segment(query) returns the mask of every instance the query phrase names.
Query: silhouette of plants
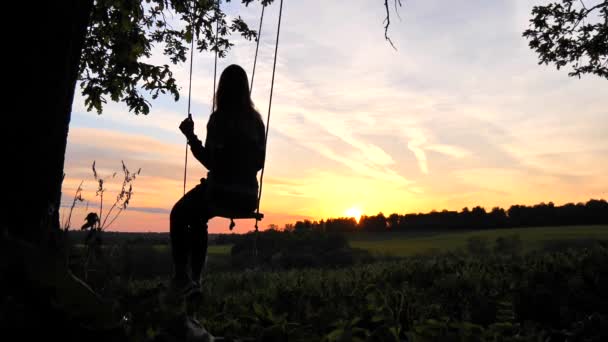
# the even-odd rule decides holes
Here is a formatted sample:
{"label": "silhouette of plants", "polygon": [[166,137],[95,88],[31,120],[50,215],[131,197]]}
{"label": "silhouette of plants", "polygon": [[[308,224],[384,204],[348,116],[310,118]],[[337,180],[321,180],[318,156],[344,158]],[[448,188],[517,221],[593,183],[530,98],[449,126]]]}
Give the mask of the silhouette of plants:
{"label": "silhouette of plants", "polygon": [[[104,196],[107,190],[106,186],[107,184],[106,178],[98,173],[95,160],[92,165],[93,176],[97,184],[96,193],[96,197],[99,197],[99,212],[89,212],[85,218],[85,223],[82,225],[81,230],[88,230],[85,240],[86,252],[84,263],[84,270],[85,280],[88,279],[88,275],[91,263],[93,262],[92,258],[98,259],[102,257],[102,238],[101,233],[113,224],[118,218],[123,211],[127,209],[133,194],[133,182],[141,172],[141,168],[134,172],[129,171],[123,160],[121,161],[123,177],[121,187],[107,213],[104,213]],[[117,172],[113,172],[111,179],[116,178]]]}

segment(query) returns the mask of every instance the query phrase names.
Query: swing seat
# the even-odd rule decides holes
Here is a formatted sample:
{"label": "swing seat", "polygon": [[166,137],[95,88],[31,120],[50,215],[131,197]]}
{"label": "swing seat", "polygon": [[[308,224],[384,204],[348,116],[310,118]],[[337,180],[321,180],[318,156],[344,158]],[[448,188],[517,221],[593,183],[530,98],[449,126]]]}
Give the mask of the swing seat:
{"label": "swing seat", "polygon": [[217,217],[221,217],[231,219],[255,219],[260,221],[264,218],[264,214],[255,212],[236,211],[231,209],[225,208],[213,208],[212,213]]}
{"label": "swing seat", "polygon": [[206,179],[201,179],[201,182],[206,182],[207,186],[207,195],[209,199],[210,206],[209,210],[213,217],[222,217],[232,220],[229,227],[231,231],[235,226],[234,219],[255,219],[257,227],[257,222],[263,220],[264,214],[256,212],[255,206],[249,205],[243,206],[234,204],[238,203],[242,203],[250,201],[257,201],[257,192],[250,189],[245,189],[240,186],[216,184],[212,180]]}
{"label": "swing seat", "polygon": [[233,230],[236,224],[234,222],[235,219],[256,219],[256,228],[257,226],[257,221],[261,221],[264,217],[264,213],[251,212],[241,211],[237,211],[225,208],[213,207],[212,212],[214,217],[220,217],[230,219],[229,230]]}

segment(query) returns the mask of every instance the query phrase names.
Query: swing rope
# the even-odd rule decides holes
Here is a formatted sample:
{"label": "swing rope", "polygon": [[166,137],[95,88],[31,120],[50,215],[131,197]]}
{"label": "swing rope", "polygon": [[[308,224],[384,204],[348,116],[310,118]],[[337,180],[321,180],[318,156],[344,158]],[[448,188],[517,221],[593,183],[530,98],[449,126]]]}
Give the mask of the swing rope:
{"label": "swing rope", "polygon": [[254,80],[257,62],[259,48],[260,40],[261,42],[262,29],[263,19],[264,17],[265,5],[262,5],[262,9],[261,13],[259,26],[258,33],[258,38],[257,38],[255,54],[253,66],[251,81],[250,88],[250,97],[251,95],[253,90]]}
{"label": "swing rope", "polygon": [[[191,100],[192,78],[193,61],[194,43],[195,38],[194,35],[194,14],[192,8],[191,13],[191,18],[190,22],[191,28],[190,27],[191,35],[190,61],[189,76],[188,100],[187,113],[189,118],[191,114]],[[185,196],[186,190],[187,175],[188,155],[188,142],[186,142],[185,151],[184,175],[183,186],[183,193]]]}
{"label": "swing rope", "polygon": [[[194,13],[191,9],[191,16],[190,20],[191,28],[191,37],[190,60],[189,77],[188,104],[187,115],[191,118],[191,97],[193,66],[194,40]],[[215,106],[216,81],[217,77],[217,68],[218,54],[217,41],[219,29],[219,20],[216,20],[216,29],[215,36],[214,40],[216,45],[214,49],[215,50],[214,67],[214,80],[213,93],[212,112]],[[188,142],[186,142],[185,151],[184,175],[183,184],[183,193],[185,196],[186,190],[187,175],[188,155]],[[218,7],[219,5],[219,0],[218,1]]]}
{"label": "swing rope", "polygon": [[[213,96],[213,100],[211,112],[213,112],[216,108],[216,88],[217,72],[218,52],[218,48],[219,50],[217,43],[219,28],[219,20],[216,20],[215,44],[214,50],[215,48],[214,69],[214,75]],[[219,0],[218,0],[217,4],[218,8],[220,5]]]}
{"label": "swing rope", "polygon": [[[257,60],[259,48],[259,46],[261,39],[263,21],[265,9],[266,5],[262,5],[262,9],[261,13],[259,26],[258,31],[258,35],[256,43],[256,47],[253,65],[252,71],[252,75],[250,85],[250,98],[252,93],[253,89],[255,73],[257,64]],[[235,227],[234,219],[230,217],[230,222],[229,229],[231,230]],[[258,210],[258,215],[259,213],[259,208]],[[258,200],[259,203],[259,197],[257,200]],[[214,91],[214,95],[215,97],[215,93]],[[214,87],[215,89],[215,84]],[[256,223],[257,225],[257,220]]]}
{"label": "swing rope", "polygon": [[[280,4],[279,15],[275,48],[271,85],[269,102],[267,118],[266,127],[264,147],[264,151],[266,152],[268,140],[272,102],[275,78],[277,59],[281,26],[283,4],[283,0],[281,0]],[[260,209],[260,205],[263,187],[263,181],[265,168],[266,154],[265,152],[261,173],[260,180],[260,186],[257,203],[255,227],[256,233],[258,230],[258,226]]]}

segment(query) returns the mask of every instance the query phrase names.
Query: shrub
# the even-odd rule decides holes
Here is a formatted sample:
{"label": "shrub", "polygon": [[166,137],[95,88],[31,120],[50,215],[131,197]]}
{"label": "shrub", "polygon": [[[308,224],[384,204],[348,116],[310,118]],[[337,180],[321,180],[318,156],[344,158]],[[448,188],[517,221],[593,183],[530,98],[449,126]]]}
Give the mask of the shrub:
{"label": "shrub", "polygon": [[487,256],[490,252],[489,243],[486,237],[477,236],[473,236],[467,240],[467,249],[472,255],[479,256]]}
{"label": "shrub", "polygon": [[523,249],[523,243],[518,234],[505,237],[498,237],[495,244],[494,248],[494,252],[498,255],[520,255]]}

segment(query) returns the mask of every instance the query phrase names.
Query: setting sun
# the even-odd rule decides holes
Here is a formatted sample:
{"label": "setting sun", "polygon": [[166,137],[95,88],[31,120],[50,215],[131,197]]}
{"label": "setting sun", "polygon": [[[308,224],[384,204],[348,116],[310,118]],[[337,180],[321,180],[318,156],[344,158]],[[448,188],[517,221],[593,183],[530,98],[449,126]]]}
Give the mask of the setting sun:
{"label": "setting sun", "polygon": [[353,208],[349,208],[346,212],[346,216],[355,218],[358,223],[360,219],[362,214],[361,209],[360,209],[356,207],[351,207]]}

